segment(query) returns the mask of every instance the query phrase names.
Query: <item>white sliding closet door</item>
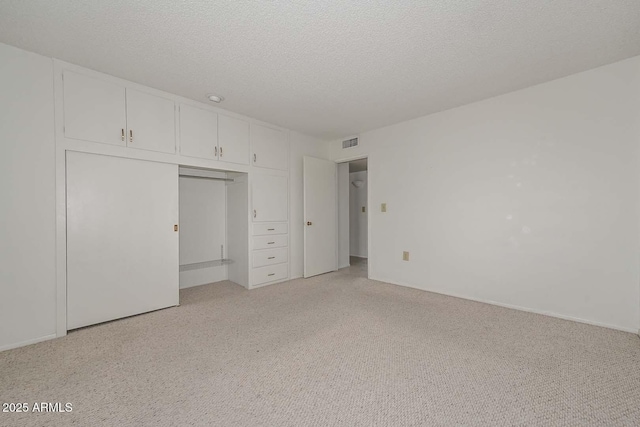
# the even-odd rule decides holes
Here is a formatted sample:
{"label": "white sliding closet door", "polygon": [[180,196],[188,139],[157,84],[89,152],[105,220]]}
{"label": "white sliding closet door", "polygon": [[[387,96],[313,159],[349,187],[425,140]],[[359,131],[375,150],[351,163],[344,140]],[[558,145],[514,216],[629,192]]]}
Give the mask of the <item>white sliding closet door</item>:
{"label": "white sliding closet door", "polygon": [[72,329],[176,305],[179,301],[178,268],[178,232],[174,231],[174,224],[178,224],[178,171],[176,165],[73,152],[67,152],[67,328]]}

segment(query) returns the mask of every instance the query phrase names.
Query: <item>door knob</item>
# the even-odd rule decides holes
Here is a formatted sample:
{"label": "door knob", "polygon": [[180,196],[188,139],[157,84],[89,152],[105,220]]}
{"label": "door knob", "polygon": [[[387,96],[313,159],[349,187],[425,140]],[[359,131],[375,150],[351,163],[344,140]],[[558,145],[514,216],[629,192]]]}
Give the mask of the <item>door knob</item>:
{"label": "door knob", "polygon": [[307,223],[307,226],[311,226],[312,224],[311,220],[310,222],[309,220]]}

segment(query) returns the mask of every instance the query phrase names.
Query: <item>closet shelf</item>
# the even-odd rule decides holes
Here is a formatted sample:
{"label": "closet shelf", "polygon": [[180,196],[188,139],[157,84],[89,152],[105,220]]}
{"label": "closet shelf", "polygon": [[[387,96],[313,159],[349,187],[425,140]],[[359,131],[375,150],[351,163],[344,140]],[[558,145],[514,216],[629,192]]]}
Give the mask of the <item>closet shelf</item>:
{"label": "closet shelf", "polygon": [[187,264],[179,266],[179,272],[208,268],[220,266],[233,263],[234,261],[230,259],[218,259],[220,260],[215,260],[195,263]]}

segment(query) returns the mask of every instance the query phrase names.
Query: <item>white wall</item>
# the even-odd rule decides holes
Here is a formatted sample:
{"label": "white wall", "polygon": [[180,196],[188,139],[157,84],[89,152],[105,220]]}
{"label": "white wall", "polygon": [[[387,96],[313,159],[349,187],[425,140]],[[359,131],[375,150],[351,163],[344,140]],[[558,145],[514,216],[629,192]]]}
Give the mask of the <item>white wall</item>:
{"label": "white wall", "polygon": [[54,131],[53,76],[51,59],[0,44],[0,81],[4,82],[0,99],[0,138],[3,152],[0,156],[0,228],[0,350],[50,338],[56,333],[55,234],[55,154]]}
{"label": "white wall", "polygon": [[[350,201],[349,218],[350,224],[349,228],[350,244],[350,255],[363,258],[367,258],[368,232],[367,183],[367,171],[349,173],[349,197]],[[364,182],[361,187],[356,188],[352,183],[357,180]],[[363,207],[365,207],[365,212],[361,212]]]}
{"label": "white wall", "polygon": [[340,163],[338,166],[338,218],[338,268],[348,267],[350,264],[350,189],[349,170],[349,163]]}
{"label": "white wall", "polygon": [[318,139],[293,131],[290,134],[290,217],[290,278],[295,278],[302,277],[303,273],[304,228],[303,207],[303,156],[308,156],[327,159],[329,156],[329,145]]}
{"label": "white wall", "polygon": [[[370,239],[369,270],[372,278],[462,297],[497,303],[637,332],[640,325],[639,216],[640,56],[624,61],[462,107],[361,134],[359,147],[342,150],[339,141],[331,142],[332,158],[337,160],[369,155]],[[410,251],[411,261],[402,261],[402,250]],[[388,213],[380,213],[381,202],[388,203]]]}

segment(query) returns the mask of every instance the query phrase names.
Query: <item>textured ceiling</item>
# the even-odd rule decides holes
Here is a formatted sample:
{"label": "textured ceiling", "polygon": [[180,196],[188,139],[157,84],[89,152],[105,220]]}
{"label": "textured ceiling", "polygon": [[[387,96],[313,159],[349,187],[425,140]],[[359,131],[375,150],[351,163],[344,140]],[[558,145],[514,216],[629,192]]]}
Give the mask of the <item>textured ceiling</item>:
{"label": "textured ceiling", "polygon": [[342,137],[475,101],[640,54],[640,0],[385,0],[266,1],[88,0],[0,0],[0,41],[197,100],[212,92],[225,96],[224,108],[322,138]]}

